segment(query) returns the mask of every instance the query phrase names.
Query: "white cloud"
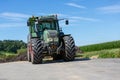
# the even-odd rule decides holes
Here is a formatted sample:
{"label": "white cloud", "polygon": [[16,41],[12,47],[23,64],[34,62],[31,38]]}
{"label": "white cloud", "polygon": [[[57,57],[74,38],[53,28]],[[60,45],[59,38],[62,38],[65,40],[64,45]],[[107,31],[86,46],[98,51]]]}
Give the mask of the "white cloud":
{"label": "white cloud", "polygon": [[14,21],[18,20],[16,21],[21,20],[22,20],[27,18],[31,16],[29,15],[20,13],[16,13],[6,12],[2,12],[4,13],[0,13],[0,17],[11,20],[16,20]]}
{"label": "white cloud", "polygon": [[81,5],[79,5],[75,3],[66,3],[66,5],[78,8],[83,9],[87,8],[86,7]]}
{"label": "white cloud", "polygon": [[74,21],[79,21],[80,20],[85,21],[89,21],[93,22],[100,21],[100,20],[94,18],[82,17],[76,16],[71,17],[69,18],[72,19]]}
{"label": "white cloud", "polygon": [[0,28],[4,28],[13,27],[23,27],[27,25],[23,23],[1,23],[0,26]]}
{"label": "white cloud", "polygon": [[98,8],[96,8],[104,13],[120,13],[120,5],[109,5],[111,6],[106,6]]}
{"label": "white cloud", "polygon": [[[93,22],[100,21],[98,19],[85,17],[71,15],[59,13],[57,13],[58,17],[61,19],[69,19],[70,21],[70,23],[74,24],[79,22],[80,21],[84,21]],[[30,15],[15,13],[0,13],[0,18],[2,16],[4,18],[8,17],[6,18],[9,19],[9,18],[14,20],[18,20],[22,19],[26,20]],[[13,22],[4,23],[0,23],[0,28],[14,27],[19,27],[26,26],[26,23],[25,22],[15,21],[11,21]],[[65,22],[64,21],[62,22],[60,21],[64,26]]]}

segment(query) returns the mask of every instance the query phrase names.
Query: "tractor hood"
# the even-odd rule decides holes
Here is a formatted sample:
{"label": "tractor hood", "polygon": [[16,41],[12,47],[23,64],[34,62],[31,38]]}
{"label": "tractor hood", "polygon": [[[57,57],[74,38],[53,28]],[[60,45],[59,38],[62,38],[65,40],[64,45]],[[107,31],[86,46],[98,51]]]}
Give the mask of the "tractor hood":
{"label": "tractor hood", "polygon": [[58,44],[58,32],[55,30],[45,30],[43,34],[43,36],[45,43],[55,42],[56,43],[57,42]]}

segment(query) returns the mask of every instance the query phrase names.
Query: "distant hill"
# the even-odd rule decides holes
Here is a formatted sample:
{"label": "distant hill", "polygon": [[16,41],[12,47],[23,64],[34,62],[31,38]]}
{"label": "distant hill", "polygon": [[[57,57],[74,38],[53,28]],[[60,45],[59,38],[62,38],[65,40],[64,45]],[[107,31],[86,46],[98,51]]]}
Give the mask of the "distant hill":
{"label": "distant hill", "polygon": [[96,44],[84,46],[80,46],[80,50],[84,51],[82,52],[86,52],[97,51],[107,49],[111,49],[120,48],[120,40],[116,41],[107,42]]}

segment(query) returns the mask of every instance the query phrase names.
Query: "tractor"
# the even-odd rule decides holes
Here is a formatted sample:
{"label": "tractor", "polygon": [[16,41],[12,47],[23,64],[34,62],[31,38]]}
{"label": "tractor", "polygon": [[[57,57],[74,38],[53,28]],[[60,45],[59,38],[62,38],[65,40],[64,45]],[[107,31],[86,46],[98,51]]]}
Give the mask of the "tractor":
{"label": "tractor", "polygon": [[61,60],[61,59],[65,61],[73,61],[75,58],[76,49],[75,48],[75,43],[73,37],[69,34],[64,34],[64,33],[60,27],[59,26],[59,21],[64,20],[66,25],[70,24],[68,23],[70,22],[66,19],[58,19],[57,15],[50,15],[46,16],[41,16],[37,17],[33,16],[29,18],[27,22],[27,26],[29,27],[29,33],[27,39],[27,57],[29,62],[32,62],[32,64],[39,64],[43,63],[43,59],[45,56],[49,56],[53,57],[53,60]]}

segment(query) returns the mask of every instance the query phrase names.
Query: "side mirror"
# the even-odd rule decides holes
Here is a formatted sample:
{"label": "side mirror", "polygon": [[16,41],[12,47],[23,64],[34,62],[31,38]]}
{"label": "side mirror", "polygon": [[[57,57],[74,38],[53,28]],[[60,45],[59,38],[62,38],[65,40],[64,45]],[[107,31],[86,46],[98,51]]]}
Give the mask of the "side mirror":
{"label": "side mirror", "polygon": [[67,21],[66,19],[65,24],[68,25],[69,23],[68,19]]}
{"label": "side mirror", "polygon": [[62,28],[60,26],[60,30],[62,33]]}

